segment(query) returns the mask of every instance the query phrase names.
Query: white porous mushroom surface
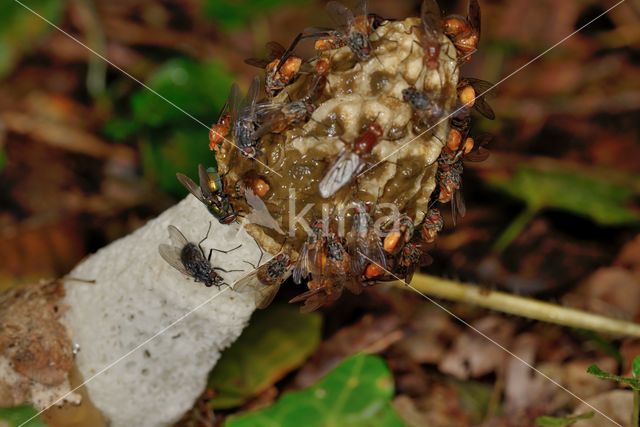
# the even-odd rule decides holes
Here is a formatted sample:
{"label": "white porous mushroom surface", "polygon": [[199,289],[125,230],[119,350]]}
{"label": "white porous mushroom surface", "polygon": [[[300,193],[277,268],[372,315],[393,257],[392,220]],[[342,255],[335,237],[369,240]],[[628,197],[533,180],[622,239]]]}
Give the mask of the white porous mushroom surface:
{"label": "white porous mushroom surface", "polygon": [[[114,242],[88,258],[69,273],[73,277],[96,280],[94,285],[67,282],[65,301],[69,308],[63,319],[72,341],[81,347],[75,362],[86,383],[91,400],[109,420],[111,426],[166,426],[178,420],[204,389],[208,373],[220,357],[220,352],[237,339],[255,307],[250,299],[227,288],[209,288],[186,277],[165,262],[158,253],[158,244],[171,244],[166,226],[174,225],[191,241],[196,243],[204,237],[211,221],[210,237],[203,243],[206,253],[210,247],[226,250],[242,244],[240,248],[228,254],[213,252],[212,264],[227,269],[240,269],[246,272],[221,273],[229,285],[252,269],[243,260],[256,263],[260,254],[253,239],[235,224],[221,226],[198,200],[190,196],[132,234]],[[147,344],[126,355],[147,340]],[[164,332],[158,333],[178,320]]]}

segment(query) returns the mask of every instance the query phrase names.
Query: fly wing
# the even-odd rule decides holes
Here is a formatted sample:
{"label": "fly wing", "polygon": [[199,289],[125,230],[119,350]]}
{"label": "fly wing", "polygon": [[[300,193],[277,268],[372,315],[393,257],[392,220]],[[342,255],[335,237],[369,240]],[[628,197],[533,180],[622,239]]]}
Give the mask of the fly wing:
{"label": "fly wing", "polygon": [[282,110],[286,107],[287,103],[259,103],[255,109],[255,113],[260,122],[260,125],[253,134],[254,138],[258,139],[270,132],[282,122],[285,118]]}
{"label": "fly wing", "polygon": [[471,27],[477,32],[478,40],[480,39],[481,31],[481,15],[480,6],[477,0],[469,0],[467,12],[467,19]]}
{"label": "fly wing", "polygon": [[205,201],[200,187],[195,184],[190,178],[185,175],[181,173],[177,173],[176,176],[180,183],[193,195],[202,202],[204,203]]}
{"label": "fly wing", "polygon": [[436,41],[439,40],[441,31],[443,27],[442,24],[442,17],[441,10],[436,0],[423,0],[421,8],[421,16],[423,23],[423,27],[425,32],[431,39]]}
{"label": "fly wing", "polygon": [[202,164],[198,164],[198,171],[201,193],[204,199],[210,199],[212,195],[208,182],[209,182],[209,177],[206,170]]}
{"label": "fly wing", "polygon": [[310,270],[309,263],[309,252],[308,243],[305,242],[299,254],[297,261],[293,270],[293,279],[296,284],[300,284],[304,278],[308,276]]}
{"label": "fly wing", "polygon": [[465,160],[476,162],[480,162],[485,160],[490,156],[490,151],[484,147],[492,140],[492,136],[488,134],[483,134],[477,138],[473,150],[462,158]]}
{"label": "fly wing", "polygon": [[477,98],[474,107],[480,114],[487,118],[491,120],[495,119],[495,113],[492,108],[486,101],[484,97],[479,97],[481,98]]}
{"label": "fly wing", "polygon": [[284,119],[283,115],[279,112],[275,112],[274,114],[270,115],[267,119],[263,121],[258,129],[253,134],[255,139],[258,139],[267,134],[273,131]]}
{"label": "fly wing", "polygon": [[337,289],[329,295],[324,288],[318,288],[303,293],[295,297],[288,302],[293,303],[304,301],[304,305],[300,309],[301,312],[306,313],[314,311],[333,302],[338,299],[342,291]]}
{"label": "fly wing", "polygon": [[218,122],[220,122],[220,119],[226,114],[231,114],[231,111],[233,107],[232,103],[234,95],[234,88],[237,89],[237,85],[234,84],[231,89],[227,99],[222,109],[221,110]]}
{"label": "fly wing", "polygon": [[336,1],[329,1],[326,6],[326,10],[329,15],[334,22],[340,27],[344,29],[349,27],[354,21],[354,16],[351,10],[345,6],[341,3]]}
{"label": "fly wing", "polygon": [[280,284],[271,286],[263,284],[259,279],[257,275],[257,270],[255,270],[250,273],[239,280],[233,287],[234,291],[244,294],[248,294],[252,296],[256,305],[256,307],[262,309],[267,307],[272,302],[280,287]]}
{"label": "fly wing", "polygon": [[255,114],[256,105],[260,90],[260,76],[255,76],[250,87],[246,96],[242,102],[240,108],[241,114],[248,114],[252,118]]}
{"label": "fly wing", "polygon": [[239,87],[236,82],[231,87],[227,102],[227,108],[230,110],[232,126],[235,126],[236,121],[237,122],[240,110],[240,94]]}
{"label": "fly wing", "polygon": [[280,43],[274,41],[270,41],[265,44],[266,49],[269,53],[268,60],[272,60],[280,58],[285,54],[286,50]]}
{"label": "fly wing", "polygon": [[169,235],[172,241],[179,249],[181,251],[183,247],[189,243],[185,236],[174,226],[173,225],[169,225],[168,227]]}
{"label": "fly wing", "polygon": [[333,36],[335,31],[334,29],[326,27],[318,27],[312,26],[314,27],[307,27],[303,30],[302,37],[307,38],[319,38]]}
{"label": "fly wing", "polygon": [[368,241],[367,246],[369,261],[379,265],[383,268],[386,268],[386,259],[380,237],[379,237],[373,228],[368,234]]}
{"label": "fly wing", "polygon": [[474,89],[476,93],[476,97],[475,102],[473,108],[485,117],[491,120],[495,119],[495,114],[491,106],[487,103],[486,98],[488,94],[495,86],[491,83],[483,80],[472,78],[467,78],[463,80],[466,84],[470,84]]}
{"label": "fly wing", "polygon": [[304,305],[300,308],[301,312],[311,312],[316,310],[324,305],[326,297],[326,295],[323,289],[319,288],[320,289],[313,289],[298,295],[290,300],[289,303],[295,303],[299,302],[304,301]]}
{"label": "fly wing", "polygon": [[267,66],[270,62],[269,60],[262,58],[255,58],[251,57],[253,58],[248,58],[244,60],[245,63],[251,66],[252,66],[263,69],[267,67]]}
{"label": "fly wing", "polygon": [[354,9],[354,15],[357,16],[368,17],[368,9],[367,5],[368,1],[366,0],[359,0]]}
{"label": "fly wing", "polygon": [[462,219],[466,214],[466,206],[462,192],[462,187],[458,188],[460,189],[455,190],[452,200],[451,199],[452,218],[454,226],[457,225],[457,218],[458,214]]}
{"label": "fly wing", "polygon": [[319,183],[319,189],[320,193],[323,198],[328,198],[332,196],[345,185],[349,183],[352,179],[363,167],[364,163],[358,155],[349,150],[345,150],[332,165]]}
{"label": "fly wing", "polygon": [[245,193],[245,198],[247,202],[252,209],[246,218],[250,223],[255,224],[272,229],[284,236],[285,233],[269,211],[262,199],[255,194],[251,188],[246,188]]}
{"label": "fly wing", "polygon": [[180,254],[181,250],[179,248],[165,244],[161,244],[158,248],[159,252],[161,256],[166,262],[177,270],[185,275],[189,276],[189,275],[183,264],[181,260]]}

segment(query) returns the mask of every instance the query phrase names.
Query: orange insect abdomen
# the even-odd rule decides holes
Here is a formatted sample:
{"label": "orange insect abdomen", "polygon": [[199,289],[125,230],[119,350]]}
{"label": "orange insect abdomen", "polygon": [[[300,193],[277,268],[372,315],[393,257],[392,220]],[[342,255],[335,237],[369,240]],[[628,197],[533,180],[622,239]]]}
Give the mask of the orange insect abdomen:
{"label": "orange insect abdomen", "polygon": [[215,150],[219,144],[221,144],[229,133],[231,125],[231,119],[229,115],[225,113],[220,119],[218,124],[212,125],[209,134],[209,146],[210,150]]}

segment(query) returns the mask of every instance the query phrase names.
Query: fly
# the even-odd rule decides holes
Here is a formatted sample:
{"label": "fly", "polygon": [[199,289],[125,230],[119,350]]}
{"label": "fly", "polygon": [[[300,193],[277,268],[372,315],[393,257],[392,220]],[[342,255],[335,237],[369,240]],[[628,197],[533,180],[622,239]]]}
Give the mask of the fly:
{"label": "fly", "polygon": [[212,125],[209,134],[209,146],[210,150],[217,151],[218,146],[225,140],[231,131],[232,123],[232,119],[230,109],[231,108],[238,103],[239,95],[239,90],[238,85],[234,83],[231,88],[228,98],[223,108],[216,124]]}
{"label": "fly", "polygon": [[285,48],[280,44],[276,42],[269,42],[265,45],[270,53],[268,59],[249,58],[244,62],[250,65],[265,69],[265,91],[269,97],[274,97],[288,85],[292,83],[297,77],[303,62],[302,59],[294,54],[294,50],[298,43],[303,38],[303,34],[298,34],[289,48]]}
{"label": "fly", "polygon": [[491,120],[495,119],[495,114],[492,108],[485,100],[485,94],[493,88],[494,86],[489,82],[473,78],[461,78],[457,86],[458,96],[461,104],[468,109],[472,108],[474,109],[483,116]]}
{"label": "fly", "polygon": [[286,103],[276,104],[260,104],[257,108],[257,114],[260,119],[260,125],[256,130],[254,134],[254,138],[259,138],[268,133],[281,133],[294,124],[306,121],[310,118],[315,109],[310,96],[305,96],[303,99]]}
{"label": "fly", "polygon": [[394,269],[394,273],[401,278],[407,283],[411,282],[414,273],[417,268],[430,262],[431,258],[428,254],[424,253],[418,244],[410,242],[404,245],[398,257],[397,263]]}
{"label": "fly", "polygon": [[490,153],[485,147],[491,139],[490,135],[485,135],[480,136],[480,140],[477,144],[474,139],[470,137],[466,137],[464,143],[455,151],[445,147],[442,151],[438,159],[438,168],[436,174],[436,179],[439,187],[438,202],[445,203],[451,202],[453,221],[455,226],[457,216],[464,217],[466,213],[466,208],[462,193],[463,160],[478,162],[486,160]]}
{"label": "fly", "polygon": [[421,16],[423,28],[423,32],[420,38],[422,47],[424,51],[424,63],[428,70],[433,70],[438,68],[441,48],[441,43],[440,39],[443,27],[442,16],[441,10],[436,0],[423,0],[421,8]]}
{"label": "fly", "polygon": [[426,214],[420,231],[422,239],[427,243],[431,243],[435,241],[437,235],[442,229],[444,225],[443,219],[439,209],[435,208],[430,208]]}
{"label": "fly", "polygon": [[358,200],[358,202],[354,202],[356,210],[353,220],[352,238],[349,247],[349,251],[352,257],[351,268],[352,273],[357,276],[362,275],[368,264],[373,263],[384,268],[386,264],[386,260],[380,238],[368,213],[366,204]]}
{"label": "fly", "polygon": [[319,184],[319,192],[323,198],[329,198],[346,185],[365,167],[367,157],[369,157],[373,149],[378,143],[383,134],[383,130],[380,125],[374,122],[370,124],[362,134],[356,138],[351,147],[343,149],[338,157],[325,174]]}
{"label": "fly", "polygon": [[293,298],[289,302],[291,303],[304,302],[304,304],[301,308],[301,312],[306,313],[314,311],[322,307],[330,305],[337,300],[341,296],[344,286],[342,283],[334,280],[325,278],[325,279],[309,281],[308,286],[309,290]]}
{"label": "fly", "polygon": [[300,284],[302,280],[308,277],[312,269],[312,263],[316,263],[316,256],[319,252],[319,247],[323,246],[324,234],[324,222],[321,220],[316,220],[311,227],[311,231],[308,235],[301,249],[293,271],[293,279],[296,284]]}
{"label": "fly", "polygon": [[231,118],[234,140],[243,155],[248,158],[255,158],[259,152],[259,139],[254,135],[258,127],[257,109],[260,86],[260,79],[257,75],[253,80],[248,92],[242,103],[238,105],[238,98],[234,100],[231,112]]}
{"label": "fly", "polygon": [[336,1],[330,1],[326,7],[328,13],[331,17],[338,25],[338,29],[314,28],[309,28],[305,30],[305,36],[323,37],[316,41],[315,48],[320,51],[348,46],[359,61],[363,61],[368,60],[371,54],[372,48],[369,38],[377,22],[379,25],[379,16],[367,14],[367,0],[360,0],[354,10],[355,14],[348,8],[342,4]]}
{"label": "fly", "polygon": [[415,87],[411,86],[402,91],[403,100],[409,104],[420,121],[426,124],[430,123],[444,116],[445,113],[441,102],[435,102],[431,99],[423,92],[417,90]]}
{"label": "fly", "polygon": [[452,41],[463,61],[467,61],[476,50],[479,43],[481,30],[481,14],[478,0],[469,0],[467,10],[467,17],[456,15],[447,16],[444,20],[443,28],[444,32]]}
{"label": "fly", "polygon": [[211,222],[209,226],[207,233],[203,239],[197,244],[188,241],[182,233],[174,225],[169,225],[168,229],[173,245],[163,244],[159,245],[159,252],[162,258],[170,265],[183,274],[192,278],[208,287],[214,286],[218,288],[228,284],[224,282],[224,279],[215,271],[232,272],[237,272],[243,270],[226,270],[219,267],[212,266],[210,260],[214,250],[225,254],[238,249],[241,245],[226,251],[211,248],[207,257],[201,245],[208,237],[211,227]]}
{"label": "fly", "polygon": [[405,214],[402,214],[391,223],[391,229],[385,237],[383,243],[383,247],[384,251],[390,254],[397,254],[400,249],[407,243],[410,241],[413,235],[415,226],[412,219]]}
{"label": "fly", "polygon": [[177,178],[187,190],[205,205],[210,213],[222,224],[229,224],[237,218],[238,214],[234,209],[229,200],[228,196],[224,193],[222,180],[216,169],[212,167],[205,169],[203,165],[198,165],[199,186],[194,183],[190,178],[181,173],[177,173]]}
{"label": "fly", "polygon": [[292,263],[291,258],[288,253],[282,251],[271,259],[238,281],[234,287],[234,290],[243,293],[252,292],[255,299],[256,307],[261,309],[265,308],[272,302],[280,287],[292,273]]}

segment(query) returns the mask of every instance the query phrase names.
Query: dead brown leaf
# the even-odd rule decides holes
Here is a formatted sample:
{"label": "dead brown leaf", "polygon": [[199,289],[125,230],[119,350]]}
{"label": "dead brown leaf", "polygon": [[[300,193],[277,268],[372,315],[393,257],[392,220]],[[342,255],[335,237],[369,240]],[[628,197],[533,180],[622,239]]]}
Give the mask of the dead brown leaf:
{"label": "dead brown leaf", "polygon": [[[457,337],[452,350],[448,352],[439,364],[440,371],[463,380],[470,378],[475,378],[496,372],[503,366],[506,353],[498,346],[473,330],[467,330],[461,335]],[[474,327],[503,346],[509,347],[515,328],[514,323],[507,318],[491,315],[472,323]]]}

